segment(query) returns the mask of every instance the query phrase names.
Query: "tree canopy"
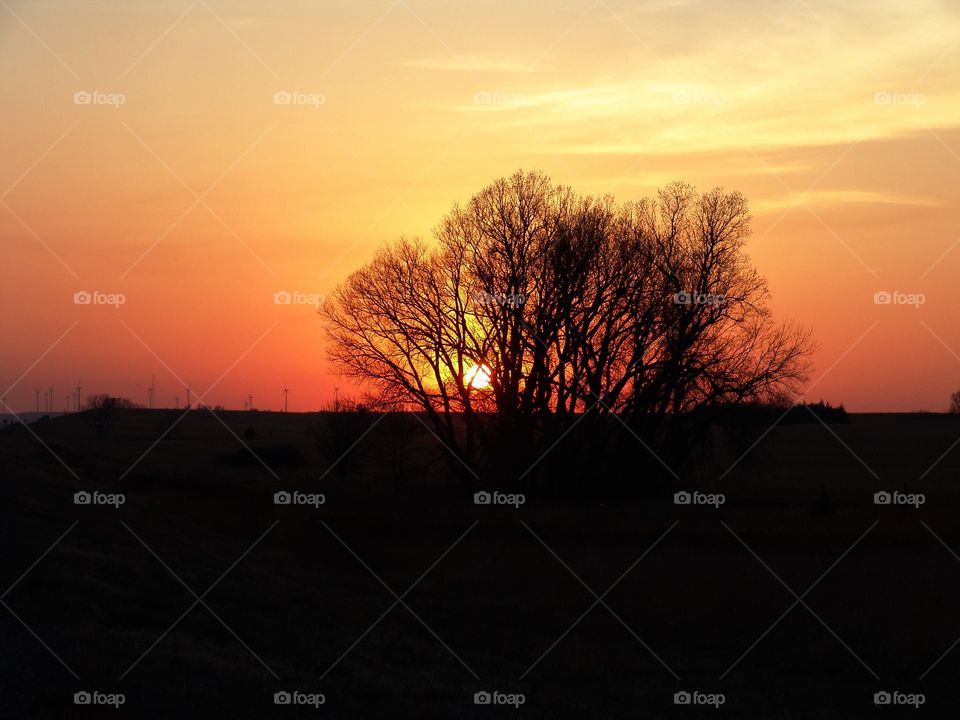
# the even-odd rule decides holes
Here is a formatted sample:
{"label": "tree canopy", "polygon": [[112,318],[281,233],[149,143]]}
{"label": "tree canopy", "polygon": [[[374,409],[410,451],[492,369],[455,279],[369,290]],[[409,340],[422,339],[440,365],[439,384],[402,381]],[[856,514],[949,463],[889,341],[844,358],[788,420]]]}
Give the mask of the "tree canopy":
{"label": "tree canopy", "polygon": [[[370,263],[351,274],[324,309],[330,337],[329,354],[340,370],[360,382],[372,396],[423,410],[437,435],[459,459],[472,463],[478,446],[490,452],[510,436],[549,442],[563,436],[584,414],[612,418],[638,438],[655,438],[667,419],[738,403],[780,401],[794,394],[808,375],[811,343],[809,330],[773,319],[767,285],[743,251],[751,220],[745,197],[717,188],[701,194],[685,183],[671,183],[652,198],[618,204],[613,197],[585,197],[537,172],[519,172],[491,183],[464,205],[455,205],[435,230],[435,243],[403,238],[378,250]],[[477,365],[489,370],[489,387],[478,388],[464,378]]]}

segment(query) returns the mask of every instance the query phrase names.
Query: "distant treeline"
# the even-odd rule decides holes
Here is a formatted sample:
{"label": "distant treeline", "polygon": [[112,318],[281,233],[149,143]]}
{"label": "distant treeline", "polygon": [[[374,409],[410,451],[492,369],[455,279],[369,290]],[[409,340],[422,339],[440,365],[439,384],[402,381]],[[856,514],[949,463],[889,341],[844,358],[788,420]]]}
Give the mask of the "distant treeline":
{"label": "distant treeline", "polygon": [[769,425],[778,421],[782,425],[815,423],[819,421],[829,424],[849,423],[849,416],[843,404],[836,406],[822,400],[816,403],[803,403],[791,406],[751,403],[724,408],[718,411],[718,423],[729,425]]}

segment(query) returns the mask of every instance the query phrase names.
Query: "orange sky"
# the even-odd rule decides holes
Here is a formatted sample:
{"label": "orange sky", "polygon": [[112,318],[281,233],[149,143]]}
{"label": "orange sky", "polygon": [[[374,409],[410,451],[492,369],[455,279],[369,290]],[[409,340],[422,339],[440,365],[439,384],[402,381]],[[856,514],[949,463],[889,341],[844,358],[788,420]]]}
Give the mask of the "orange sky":
{"label": "orange sky", "polygon": [[[770,282],[776,313],[812,326],[820,346],[809,398],[845,402],[849,410],[942,410],[960,382],[960,326],[955,305],[960,257],[960,5],[950,2],[826,1],[524,1],[285,2],[205,0],[174,2],[3,2],[0,6],[0,303],[0,384],[14,410],[33,410],[35,387],[54,387],[57,410],[78,380],[88,392],[120,393],[145,404],[150,374],[157,374],[158,404],[171,406],[186,382],[209,403],[238,408],[250,391],[258,408],[281,408],[283,383],[290,384],[290,410],[313,410],[331,398],[336,379],[328,373],[319,318],[311,305],[275,305],[275,291],[327,294],[381,243],[403,234],[427,236],[449,206],[517,168],[540,169],[581,191],[637,199],[673,179],[740,190],[750,198],[755,217],[750,256]],[[124,294],[124,305],[76,305],[77,291]],[[922,306],[873,303],[879,291],[923,294]]]}

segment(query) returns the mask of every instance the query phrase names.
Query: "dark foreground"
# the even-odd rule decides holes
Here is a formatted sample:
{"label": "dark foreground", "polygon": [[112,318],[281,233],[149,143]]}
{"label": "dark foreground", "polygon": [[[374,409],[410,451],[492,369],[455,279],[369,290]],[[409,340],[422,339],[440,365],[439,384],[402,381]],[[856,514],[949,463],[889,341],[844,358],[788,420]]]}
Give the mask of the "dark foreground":
{"label": "dark foreground", "polygon": [[[852,416],[849,425],[785,425],[768,434],[739,462],[742,446],[727,446],[712,480],[680,480],[676,489],[725,494],[720,508],[674,505],[671,496],[624,504],[539,501],[531,495],[521,507],[474,505],[452,481],[432,438],[413,416],[380,421],[332,470],[351,433],[332,432],[328,416],[233,413],[196,411],[174,426],[167,411],[127,411],[102,438],[84,416],[67,416],[0,433],[0,531],[4,547],[0,578],[0,718],[181,717],[666,718],[670,717],[845,718],[915,714],[912,702],[927,716],[953,717],[960,652],[960,500],[958,482],[960,423],[946,416]],[[924,495],[920,508],[874,504],[875,491]],[[297,502],[326,501],[320,506],[275,503],[274,494],[298,490]],[[74,504],[75,492],[103,493],[90,504]],[[89,693],[90,705],[75,704],[75,693]]]}

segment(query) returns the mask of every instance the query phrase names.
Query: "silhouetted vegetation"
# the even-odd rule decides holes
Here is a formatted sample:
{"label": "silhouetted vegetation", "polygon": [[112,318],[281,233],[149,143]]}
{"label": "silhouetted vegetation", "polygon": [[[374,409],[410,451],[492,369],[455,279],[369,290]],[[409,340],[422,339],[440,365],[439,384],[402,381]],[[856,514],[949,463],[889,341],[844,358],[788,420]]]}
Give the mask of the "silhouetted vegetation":
{"label": "silhouetted vegetation", "polygon": [[140,408],[141,406],[127,398],[121,397],[114,397],[107,394],[94,394],[88,396],[83,410],[88,412],[88,416],[99,437],[103,437],[113,424],[118,410]]}
{"label": "silhouetted vegetation", "polygon": [[717,421],[727,425],[735,424],[769,426],[775,423],[785,425],[815,423],[819,420],[827,424],[846,423],[850,421],[844,405],[835,406],[821,400],[816,403],[801,403],[793,405],[745,403],[716,410]]}
{"label": "silhouetted vegetation", "polygon": [[[700,194],[681,182],[666,186],[656,198],[618,205],[612,197],[583,197],[537,173],[519,173],[492,183],[463,206],[455,206],[435,230],[437,245],[403,239],[378,251],[371,263],[351,275],[324,308],[331,339],[331,356],[343,372],[362,382],[373,397],[387,395],[423,412],[469,487],[473,467],[507,482],[557,485],[561,475],[576,484],[589,472],[592,483],[629,474],[629,483],[662,476],[685,463],[715,417],[712,411],[743,403],[782,404],[792,396],[809,371],[810,333],[797,326],[773,321],[767,287],[743,252],[751,221],[744,196],[718,189]],[[473,388],[463,377],[479,363],[490,369],[489,388]]]}
{"label": "silhouetted vegetation", "polygon": [[368,431],[373,423],[377,421],[374,415],[366,405],[350,399],[342,399],[338,397],[333,403],[325,407],[321,415],[321,429],[317,436],[318,447],[331,464],[328,469],[333,468],[341,476],[347,473],[353,468],[358,451],[357,446],[360,440]]}

